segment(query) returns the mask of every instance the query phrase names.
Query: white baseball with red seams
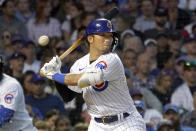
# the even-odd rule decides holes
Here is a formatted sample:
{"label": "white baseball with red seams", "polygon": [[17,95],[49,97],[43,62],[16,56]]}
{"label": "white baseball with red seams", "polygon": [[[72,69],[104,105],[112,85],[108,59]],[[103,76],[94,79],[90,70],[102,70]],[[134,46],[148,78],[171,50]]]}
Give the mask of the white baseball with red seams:
{"label": "white baseball with red seams", "polygon": [[44,46],[45,46],[49,43],[49,39],[48,36],[44,35],[40,37],[39,37],[38,41],[39,45]]}

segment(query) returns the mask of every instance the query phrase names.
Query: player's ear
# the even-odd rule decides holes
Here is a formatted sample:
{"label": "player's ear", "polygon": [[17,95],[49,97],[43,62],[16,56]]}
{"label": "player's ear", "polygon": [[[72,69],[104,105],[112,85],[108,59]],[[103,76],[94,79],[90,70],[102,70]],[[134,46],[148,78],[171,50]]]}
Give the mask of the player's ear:
{"label": "player's ear", "polygon": [[90,44],[93,43],[94,38],[93,35],[88,35],[87,39]]}

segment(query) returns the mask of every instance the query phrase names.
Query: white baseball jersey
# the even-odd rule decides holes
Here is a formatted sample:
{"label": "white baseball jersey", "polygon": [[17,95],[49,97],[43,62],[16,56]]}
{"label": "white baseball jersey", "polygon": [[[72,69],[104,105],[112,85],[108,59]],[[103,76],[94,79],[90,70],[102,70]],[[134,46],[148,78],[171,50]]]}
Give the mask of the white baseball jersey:
{"label": "white baseball jersey", "polygon": [[[86,87],[84,88],[80,88],[76,86],[69,86],[70,89],[77,92],[81,92],[83,93],[83,97],[87,105],[87,108],[89,113],[92,117],[98,117],[115,115],[125,113],[123,112],[128,112],[130,115],[129,119],[132,119],[132,124],[137,123],[138,120],[139,125],[144,125],[144,123],[141,117],[138,112],[137,112],[130,95],[128,89],[124,72],[124,68],[119,57],[114,53],[107,53],[109,54],[102,55],[95,61],[94,62],[90,64],[89,57],[90,57],[89,53],[75,62],[70,71],[72,73],[80,73],[85,70],[85,68],[95,67],[100,68],[102,69],[104,82],[103,83],[99,85]],[[100,129],[96,126],[91,126],[92,130],[96,128]],[[145,127],[140,130],[138,131],[144,131],[142,130],[146,128]],[[93,122],[97,124],[101,124],[103,123],[99,123]],[[111,130],[111,128],[108,129]],[[94,125],[96,124],[91,124]]]}
{"label": "white baseball jersey", "polygon": [[0,82],[0,105],[2,105],[6,108],[13,110],[14,110],[14,115],[10,121],[9,123],[5,123],[0,130],[1,131],[34,131],[38,130],[32,125],[32,119],[28,114],[28,113],[25,108],[25,104],[23,91],[21,86],[19,82],[15,79],[7,75],[3,74],[3,78]]}

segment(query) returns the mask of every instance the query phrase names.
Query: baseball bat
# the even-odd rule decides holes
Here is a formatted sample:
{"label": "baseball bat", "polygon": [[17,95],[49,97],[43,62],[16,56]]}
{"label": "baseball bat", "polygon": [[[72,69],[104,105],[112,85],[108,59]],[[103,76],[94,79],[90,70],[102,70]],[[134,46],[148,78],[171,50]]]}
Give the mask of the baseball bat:
{"label": "baseball bat", "polygon": [[[59,58],[61,59],[59,60],[62,60],[68,55],[75,49],[80,45],[81,45],[82,42],[85,37],[86,36],[84,36],[80,38],[70,47],[62,54],[61,54]],[[110,20],[114,17],[119,13],[119,9],[117,7],[113,7],[115,8],[112,8],[108,11],[107,12],[104,16],[105,19],[109,19]],[[40,75],[43,76],[44,76],[44,74],[40,69]]]}

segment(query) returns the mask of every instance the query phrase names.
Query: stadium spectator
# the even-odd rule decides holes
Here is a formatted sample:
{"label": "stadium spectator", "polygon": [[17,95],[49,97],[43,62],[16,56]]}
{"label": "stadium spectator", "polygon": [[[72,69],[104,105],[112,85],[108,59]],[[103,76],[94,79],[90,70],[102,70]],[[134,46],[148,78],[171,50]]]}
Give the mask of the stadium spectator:
{"label": "stadium spectator", "polygon": [[193,95],[195,91],[196,93],[196,63],[191,61],[187,61],[185,64],[184,69],[184,80],[185,80],[184,84],[180,85],[172,95],[171,99],[171,103],[187,110],[188,111],[192,111],[194,109],[193,104]]}
{"label": "stadium spectator", "polygon": [[[121,9],[123,14],[128,15],[129,15],[133,22],[135,22],[136,19],[139,15],[139,4],[138,0],[125,0],[126,2],[126,4],[125,2],[121,8],[123,9]],[[123,0],[119,1],[121,2]]]}
{"label": "stadium spectator", "polygon": [[44,119],[48,124],[49,126],[50,124],[50,131],[55,131],[55,122],[59,116],[60,114],[58,110],[53,109],[49,111],[48,111],[45,116]]}
{"label": "stadium spectator", "polygon": [[168,45],[168,35],[165,33],[161,32],[157,34],[155,39],[157,42],[157,51],[158,53],[162,53],[168,51],[169,46]]}
{"label": "stadium spectator", "polygon": [[173,73],[168,70],[161,70],[158,75],[156,82],[156,84],[155,88],[154,88],[151,90],[153,94],[157,96],[158,100],[159,99],[163,106],[171,102],[170,101],[170,100],[172,92],[170,91],[172,91],[171,86],[172,88],[173,78]]}
{"label": "stadium spectator", "polygon": [[130,17],[123,14],[122,14],[118,15],[118,17],[116,19],[116,23],[115,27],[116,25],[116,30],[120,33],[124,32],[126,29],[130,29],[131,28],[131,24]]}
{"label": "stadium spectator", "polygon": [[130,72],[131,73],[135,75],[136,71],[136,61],[137,57],[135,51],[131,49],[126,49],[123,53],[122,61],[124,66],[125,70],[129,70]]}
{"label": "stadium spectator", "polygon": [[33,40],[33,42],[37,43],[38,38],[43,35],[46,35],[50,37],[56,36],[57,37],[61,37],[61,35],[60,24],[58,20],[50,16],[51,11],[52,9],[50,0],[38,0],[36,4],[36,13],[35,18],[30,19],[27,23],[28,37],[31,40]]}
{"label": "stadium spectator", "polygon": [[193,101],[194,106],[194,110],[190,112],[188,112],[185,114],[184,115],[181,121],[183,125],[188,126],[189,126],[196,129],[196,91],[193,95],[194,103]]}
{"label": "stadium spectator", "polygon": [[154,14],[153,14],[155,7],[154,9],[153,2],[150,0],[142,0],[141,5],[141,9],[140,7],[142,14],[142,16],[138,17],[136,20],[134,26],[133,24],[133,29],[135,29],[137,31],[144,33],[146,30],[154,28],[156,25],[156,24],[153,18],[154,16]]}
{"label": "stadium spectator", "polygon": [[88,131],[88,125],[84,123],[77,123],[74,127],[74,131]]}
{"label": "stadium spectator", "polygon": [[167,0],[168,6],[168,19],[170,27],[168,27],[172,30],[181,30],[183,29],[185,25],[189,24],[191,22],[190,15],[185,11],[179,8],[178,9],[178,4],[179,0]]}
{"label": "stadium spectator", "polygon": [[30,105],[39,109],[43,116],[45,116],[47,112],[51,110],[51,109],[55,109],[61,112],[60,113],[60,114],[64,114],[64,116],[66,112],[64,106],[64,105],[62,101],[59,97],[48,94],[44,92],[44,89],[46,85],[46,83],[45,79],[40,76],[39,74],[34,74],[36,75],[33,75],[30,81],[31,81],[32,85],[32,95],[26,96],[25,99],[25,103]]}
{"label": "stadium spectator", "polygon": [[177,58],[181,55],[181,49],[182,45],[180,36],[178,32],[173,32],[169,34],[168,39],[169,52],[173,53],[174,57]]}
{"label": "stadium spectator", "polygon": [[78,30],[82,23],[80,20],[81,20],[80,16],[82,15],[83,11],[84,10],[82,5],[80,3],[76,2],[71,2],[67,10],[67,12],[69,15],[69,19],[65,20],[62,24],[61,28],[63,35],[63,39],[65,40],[66,44],[69,44],[70,45],[77,40],[77,28]]}
{"label": "stadium spectator", "polygon": [[162,112],[162,107],[161,103],[155,95],[149,90],[145,88],[141,88],[139,89],[132,87],[134,88],[130,89],[130,94],[132,98],[134,101],[138,101],[138,100],[143,102],[146,109],[154,109],[160,112]]}
{"label": "stadium spectator", "polygon": [[164,119],[170,120],[171,121],[173,126],[175,130],[176,131],[196,131],[196,129],[188,127],[185,126],[180,123],[180,119],[179,108],[176,106],[171,104],[167,104],[166,106],[165,104],[163,111],[163,115]]}
{"label": "stadium spectator", "polygon": [[31,5],[30,0],[17,0],[16,3],[17,8],[16,6],[15,16],[18,20],[26,24],[28,20],[29,20],[35,17],[35,12],[32,8],[31,10],[30,3]]}
{"label": "stadium spectator", "polygon": [[133,87],[138,88],[142,88],[153,89],[155,87],[156,83],[156,78],[153,76],[149,75],[150,71],[150,57],[145,53],[141,53],[137,58],[136,67],[137,71],[132,83],[133,85]]}
{"label": "stadium spectator", "polygon": [[50,129],[50,125],[45,122],[46,121],[39,120],[37,121],[36,121],[34,125],[35,125],[35,126],[38,130],[39,131],[53,131],[51,130]]}
{"label": "stadium spectator", "polygon": [[9,65],[12,71],[12,76],[17,79],[21,84],[22,82],[23,71],[22,73],[24,66],[24,62],[26,57],[24,56],[25,55],[19,52],[15,53],[14,53],[10,56],[9,61]]}
{"label": "stadium spectator", "polygon": [[184,42],[183,43],[186,50],[186,55],[184,56],[181,57],[185,57],[185,59],[192,61],[196,61],[196,49],[195,51],[196,47],[196,37],[190,37],[192,36],[185,38],[184,37]]}
{"label": "stadium spectator", "polygon": [[29,70],[31,70],[35,72],[36,73],[38,73],[40,68],[40,62],[41,61],[37,60],[36,53],[36,46],[34,42],[32,41],[24,41],[22,45],[22,51],[26,57],[25,63],[24,66],[23,73],[24,73]]}
{"label": "stadium spectator", "polygon": [[178,3],[179,1],[178,6],[179,8],[184,10],[191,11],[195,10],[196,8],[196,1],[194,0],[179,0]]}
{"label": "stadium spectator", "polygon": [[173,125],[172,125],[171,121],[164,119],[158,123],[157,127],[157,131],[174,131]]}
{"label": "stadium spectator", "polygon": [[2,15],[0,17],[0,36],[3,31],[3,30],[7,30],[7,29],[14,33],[20,34],[25,38],[27,35],[27,30],[24,24],[24,23],[21,22],[17,19],[16,19],[14,15],[15,11],[15,7],[14,3],[15,4],[13,0],[4,0],[3,4],[1,5],[2,9]]}
{"label": "stadium spectator", "polygon": [[155,69],[150,72],[150,74],[157,77],[158,73],[162,70],[167,70],[171,72],[173,72],[174,76],[176,77],[177,74],[175,70],[175,64],[174,66],[175,62],[175,59],[172,53],[170,52],[161,52],[163,53],[158,53],[156,58],[157,60],[157,69]]}
{"label": "stadium spectator", "polygon": [[157,41],[153,39],[148,39],[144,41],[145,51],[146,54],[149,55],[151,61],[150,64],[150,70],[156,69],[157,67],[157,62],[156,58],[157,52]]}
{"label": "stadium spectator", "polygon": [[144,33],[144,38],[145,40],[149,38],[155,39],[158,33],[168,33],[171,31],[166,27],[168,26],[167,19],[167,13],[166,9],[162,8],[157,8],[154,13],[156,26],[154,28],[146,30]]}
{"label": "stadium spectator", "polygon": [[32,93],[32,86],[30,82],[31,77],[35,74],[33,71],[28,71],[24,73],[22,77],[22,85],[24,92],[25,97],[27,95],[33,94]]}
{"label": "stadium spectator", "polygon": [[11,48],[10,46],[12,53],[21,52],[22,47],[22,43],[24,39],[23,38],[20,34],[13,34],[11,37]]}
{"label": "stadium spectator", "polygon": [[[144,117],[145,109],[144,105],[142,101],[134,101],[134,104],[137,110],[142,116],[143,117]],[[146,131],[156,131],[148,124],[146,124]]]}
{"label": "stadium spectator", "polygon": [[195,9],[192,14],[193,15],[192,18],[193,20],[190,24],[186,25],[182,31],[182,37],[184,38],[190,36],[192,36],[192,28],[196,23],[196,9]]}
{"label": "stadium spectator", "polygon": [[72,127],[71,127],[69,119],[66,117],[61,115],[56,119],[55,124],[55,131],[71,131]]}
{"label": "stadium spectator", "polygon": [[143,53],[144,48],[141,38],[137,36],[132,36],[134,37],[129,38],[125,41],[124,42],[122,46],[123,46],[123,51],[125,51],[127,49],[133,49],[136,53],[137,55],[141,53],[142,51]]}

